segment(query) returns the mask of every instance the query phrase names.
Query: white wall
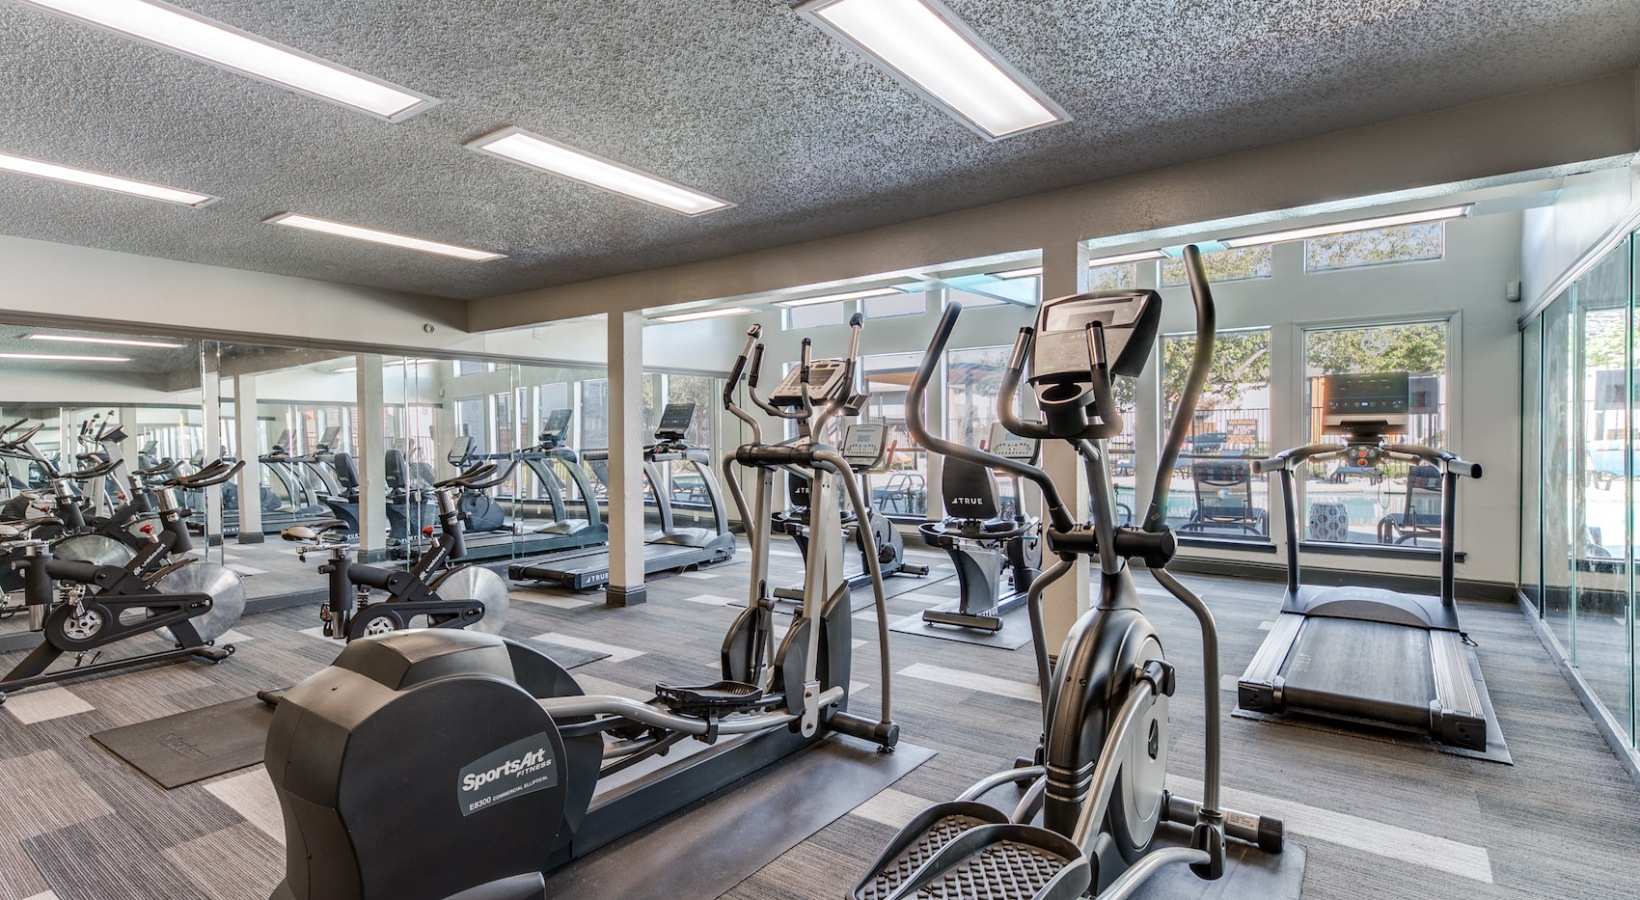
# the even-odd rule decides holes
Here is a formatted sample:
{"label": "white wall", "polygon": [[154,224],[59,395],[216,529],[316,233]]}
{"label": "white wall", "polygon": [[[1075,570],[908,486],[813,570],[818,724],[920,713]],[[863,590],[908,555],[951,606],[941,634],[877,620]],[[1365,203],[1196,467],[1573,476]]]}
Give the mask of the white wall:
{"label": "white wall", "polygon": [[1630,167],[1588,173],[1566,178],[1553,205],[1526,211],[1523,232],[1523,298],[1528,309],[1550,300],[1557,281],[1614,227],[1640,210],[1640,163]]}

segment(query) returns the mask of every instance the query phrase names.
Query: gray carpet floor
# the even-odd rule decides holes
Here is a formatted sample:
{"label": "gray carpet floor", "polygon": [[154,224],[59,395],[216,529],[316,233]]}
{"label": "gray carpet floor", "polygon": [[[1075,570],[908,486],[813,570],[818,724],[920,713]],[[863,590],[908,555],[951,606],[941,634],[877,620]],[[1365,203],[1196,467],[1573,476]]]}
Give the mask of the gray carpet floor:
{"label": "gray carpet floor", "polygon": [[[1230,717],[1235,680],[1266,633],[1259,626],[1276,615],[1279,585],[1186,576],[1215,609],[1223,632],[1224,772],[1227,804],[1287,817],[1290,838],[1309,851],[1303,895],[1316,898],[1633,898],[1640,886],[1640,796],[1516,608],[1472,603],[1463,609],[1516,764],[1512,767],[1450,756],[1393,736],[1259,723]],[[305,632],[317,625],[316,610],[305,607],[247,617],[235,630],[238,654],[216,667],[183,662],[17,693],[0,710],[0,900],[123,900],[127,898],[265,898],[281,875],[283,830],[266,776],[259,766],[166,792],[87,738],[90,733],[285,686],[325,666],[339,647]],[[839,898],[895,829],[926,803],[945,799],[1032,747],[1040,726],[1030,653],[897,634],[892,637],[895,715],[907,740],[938,751],[934,759],[726,893],[731,899]],[[575,670],[590,690],[635,693],[660,680],[708,679],[719,641],[745,594],[746,565],[741,561],[653,581],[647,606],[606,610],[596,594],[574,595],[532,588],[515,590],[507,637],[612,654]],[[1189,613],[1140,572],[1138,582],[1180,676],[1170,739],[1176,789],[1194,795],[1201,761],[1200,645]],[[874,639],[856,650],[857,708],[874,712],[882,694]],[[951,593],[945,585],[891,599],[890,616],[906,617]],[[798,559],[782,556],[773,561],[778,584],[799,580]],[[856,616],[856,640],[875,637],[870,613]]]}

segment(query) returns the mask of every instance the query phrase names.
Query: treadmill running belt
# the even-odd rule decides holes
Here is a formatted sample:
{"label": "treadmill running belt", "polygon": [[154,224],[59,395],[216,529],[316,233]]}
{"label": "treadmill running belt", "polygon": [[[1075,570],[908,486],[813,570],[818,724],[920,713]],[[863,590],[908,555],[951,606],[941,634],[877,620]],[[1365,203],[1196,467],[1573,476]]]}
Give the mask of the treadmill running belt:
{"label": "treadmill running belt", "polygon": [[[1282,670],[1288,702],[1295,706],[1428,730],[1430,716],[1429,705],[1435,694],[1427,631],[1377,622],[1336,619],[1312,619],[1307,621]],[[1391,708],[1400,711],[1398,716],[1385,715]]]}

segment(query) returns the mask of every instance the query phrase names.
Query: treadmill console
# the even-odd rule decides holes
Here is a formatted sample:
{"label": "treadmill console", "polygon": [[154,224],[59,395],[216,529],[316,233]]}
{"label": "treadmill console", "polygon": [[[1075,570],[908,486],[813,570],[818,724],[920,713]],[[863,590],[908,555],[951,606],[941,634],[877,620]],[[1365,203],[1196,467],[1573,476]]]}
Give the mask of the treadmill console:
{"label": "treadmill console", "polygon": [[1407,433],[1411,401],[1410,377],[1408,372],[1354,373],[1323,376],[1320,384],[1323,412],[1322,433],[1347,435],[1376,442],[1381,436]]}
{"label": "treadmill console", "polygon": [[1125,290],[1078,294],[1045,301],[1038,314],[1036,342],[1031,382],[1039,391],[1051,384],[1088,382],[1092,365],[1087,330],[1091,323],[1102,325],[1109,371],[1112,376],[1135,377],[1141,373],[1157,332],[1161,310],[1161,297],[1153,290]]}
{"label": "treadmill console", "polygon": [[[838,395],[849,388],[841,382],[848,370],[847,362],[841,359],[812,360],[810,367],[810,395],[815,400]],[[790,369],[771,395],[768,402],[777,407],[795,407],[801,405],[801,365]]]}
{"label": "treadmill console", "polygon": [[1012,460],[1032,465],[1037,464],[1040,448],[1040,441],[1033,439],[1020,437],[1011,433],[999,422],[992,425],[988,447],[990,453]]}
{"label": "treadmill console", "polygon": [[317,453],[326,453],[334,450],[339,439],[340,431],[340,426],[334,425],[327,426],[321,437],[317,443],[316,450]]}
{"label": "treadmill console", "polygon": [[669,403],[665,407],[655,433],[656,440],[663,443],[682,442],[685,438],[692,425],[697,405],[693,403]]}
{"label": "treadmill console", "polygon": [[539,444],[542,449],[552,449],[561,445],[566,437],[573,411],[567,408],[551,410],[543,425],[539,438]]}
{"label": "treadmill console", "polygon": [[887,427],[881,424],[863,423],[847,425],[839,451],[854,471],[859,472],[875,468],[882,463],[886,449]]}

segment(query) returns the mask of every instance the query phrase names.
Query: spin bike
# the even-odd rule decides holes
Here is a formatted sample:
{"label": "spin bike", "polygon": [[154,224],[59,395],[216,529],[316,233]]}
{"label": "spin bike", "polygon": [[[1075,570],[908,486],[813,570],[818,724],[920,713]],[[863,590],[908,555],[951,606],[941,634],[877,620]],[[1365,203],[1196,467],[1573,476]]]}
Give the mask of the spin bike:
{"label": "spin bike", "polygon": [[[317,570],[329,578],[328,597],[320,612],[324,636],[351,640],[408,629],[419,617],[432,628],[470,628],[497,635],[504,625],[510,601],[506,584],[494,571],[468,563],[446,568],[446,564],[466,556],[460,496],[470,491],[479,492],[508,480],[516,466],[516,460],[498,473],[497,464],[484,462],[434,486],[440,533],[407,571],[359,563],[350,558],[355,548],[348,540],[350,524],[340,519],[286,528],[280,533],[285,540],[305,544],[296,552],[303,563],[310,549],[328,550],[328,559]],[[371,601],[371,589],[387,592],[386,599]]]}
{"label": "spin bike", "polygon": [[[932,806],[906,825],[852,890],[854,900],[947,897],[956,884],[965,898],[1068,900],[1090,894],[1099,900],[1127,897],[1162,867],[1183,863],[1206,881],[1222,877],[1227,835],[1278,852],[1283,832],[1280,821],[1223,809],[1219,805],[1220,721],[1217,631],[1209,608],[1165,569],[1178,544],[1164,517],[1168,480],[1210,369],[1214,340],[1214,307],[1196,247],[1183,254],[1197,310],[1196,349],[1186,387],[1162,451],[1156,488],[1142,528],[1114,527],[1115,497],[1106,441],[1122,428],[1111,377],[1138,377],[1154,342],[1162,298],[1151,290],[1106,291],[1058,298],[1041,304],[1035,328],[1021,328],[997,401],[999,421],[1021,438],[1065,440],[1081,460],[1093,498],[1093,523],[1075,523],[1051,477],[1035,466],[936,438],[924,427],[922,402],[960,313],[960,304],[947,307],[910,389],[906,405],[909,431],[932,452],[1018,474],[1040,486],[1049,523],[1044,539],[1057,561],[1029,586],[1028,602],[1044,709],[1043,736],[1033,764],[985,778],[955,801]],[[1206,715],[1202,802],[1176,797],[1164,788],[1169,740],[1167,712],[1176,681],[1155,629],[1142,613],[1129,563],[1140,558],[1158,582],[1197,616],[1203,639]],[[1045,588],[1072,570],[1078,557],[1097,558],[1100,570],[1097,601],[1073,626],[1051,670],[1040,601]],[[1014,411],[1021,375],[1027,366],[1043,420],[1023,421]],[[992,789],[1012,783],[1029,786],[1011,815],[978,800]],[[1156,848],[1152,842],[1164,821],[1190,828],[1189,847]]]}
{"label": "spin bike", "polygon": [[[193,546],[176,498],[176,489],[200,490],[229,480],[244,466],[218,460],[193,475],[171,477],[158,490],[160,531],[124,566],[55,558],[51,543],[44,540],[21,541],[22,558],[14,558],[11,565],[22,573],[30,630],[42,633],[43,641],[0,680],[0,703],[7,691],[187,656],[218,662],[233,654],[233,644],[216,647],[213,642],[237,622],[246,604],[241,576],[220,564],[186,555]],[[112,661],[96,662],[99,649],[128,638],[153,632],[175,644],[171,649]],[[52,672],[45,671],[64,654],[75,654],[76,666]]]}
{"label": "spin bike", "polygon": [[[844,457],[813,438],[857,396],[853,392],[861,317],[855,316],[848,358],[812,361],[805,341],[802,361],[765,400],[755,390],[762,347],[754,327],[725,387],[725,406],[752,428],[754,440],[726,455],[722,467],[748,528],[752,569],[747,607],[737,615],[720,648],[721,681],[694,687],[659,684],[651,700],[585,694],[570,673],[536,649],[470,630],[427,629],[360,640],[344,649],[334,664],[291,689],[278,706],[270,730],[265,761],[286,822],[287,874],[273,900],[443,900],[545,900],[544,872],[592,851],[839,733],[892,749],[899,736],[890,714],[887,620],[875,553],[866,559],[874,574],[882,668],[881,718],[848,713],[853,646],[840,517],[833,486],[840,479],[857,514],[866,507]],[[767,591],[774,470],[802,465],[816,481],[815,536],[803,603],[777,641],[774,599]],[[743,375],[753,403],[799,425],[800,438],[778,446],[761,443],[759,421],[734,402]],[[663,762],[655,759],[688,738],[707,745]],[[756,474],[751,505],[738,487],[737,466]]]}

